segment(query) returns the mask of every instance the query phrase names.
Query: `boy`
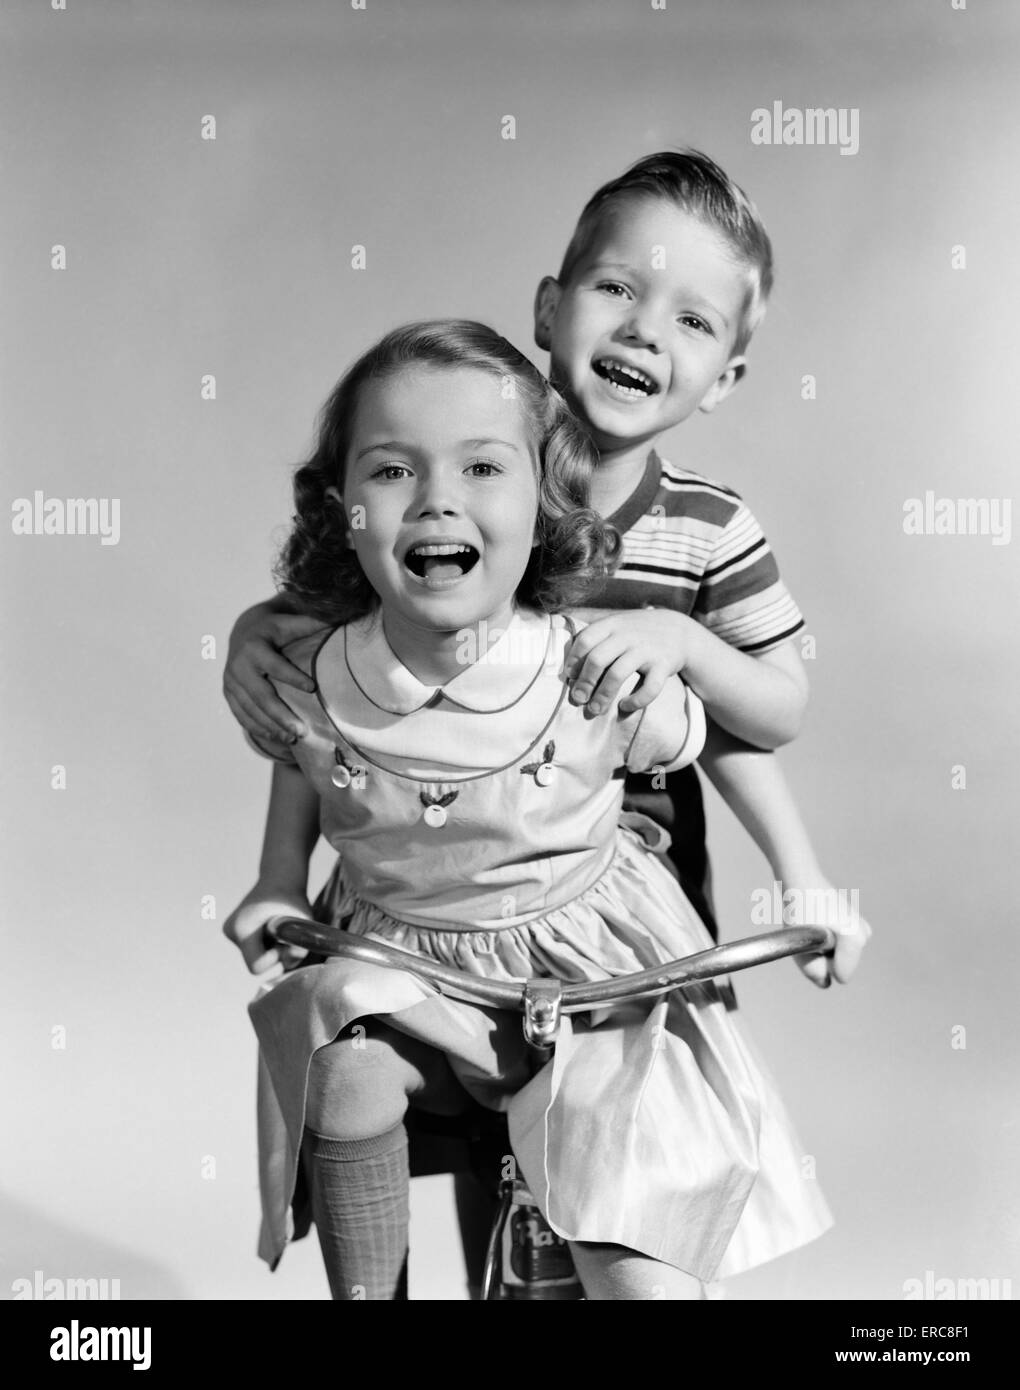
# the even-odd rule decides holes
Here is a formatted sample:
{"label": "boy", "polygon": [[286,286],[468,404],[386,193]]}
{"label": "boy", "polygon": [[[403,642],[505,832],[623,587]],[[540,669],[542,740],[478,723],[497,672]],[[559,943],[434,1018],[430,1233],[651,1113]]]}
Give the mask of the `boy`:
{"label": "boy", "polygon": [[[767,857],[776,879],[811,903],[834,901],[771,751],[797,735],[807,696],[807,682],[795,641],[803,622],[755,519],[731,490],[661,461],[653,448],[657,437],[698,410],[710,412],[728,396],[746,371],[745,349],[764,312],[772,278],[771,245],[752,205],[718,166],[696,151],[650,155],[595,193],[582,213],[557,277],[543,278],[535,300],[535,342],[551,355],[550,373],[601,450],[590,504],[614,523],[625,539],[620,565],[571,650],[572,699],[604,711],[628,677],[640,672],[641,684],[620,708],[638,708],[652,700],[672,674],[680,674],[702,698],[716,725],[700,764]],[[235,628],[223,688],[237,720],[255,737],[292,738],[293,715],[274,694],[266,676],[306,688],[309,682],[275,648],[320,624],[291,614],[289,599],[283,595],[244,614]],[[693,769],[685,773],[628,779],[628,805],[656,818],[672,835],[671,859],[689,897],[712,929],[702,801]],[[870,930],[864,922],[838,923],[832,913],[827,924],[841,927],[834,959],[810,958],[801,968],[820,987],[850,978]],[[227,925],[256,974],[277,963],[278,951],[255,954],[244,904]]]}

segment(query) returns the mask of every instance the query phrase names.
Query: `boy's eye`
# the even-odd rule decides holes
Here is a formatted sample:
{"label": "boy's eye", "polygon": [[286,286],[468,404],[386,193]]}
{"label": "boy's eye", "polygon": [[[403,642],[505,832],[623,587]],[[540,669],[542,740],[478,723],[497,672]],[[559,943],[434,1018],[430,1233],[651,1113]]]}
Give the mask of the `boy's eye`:
{"label": "boy's eye", "polygon": [[703,332],[711,335],[713,331],[710,325],[704,320],[698,316],[693,314],[686,314],[681,316],[680,322],[686,327],[691,327]]}
{"label": "boy's eye", "polygon": [[617,297],[628,293],[627,287],[617,282],[599,282],[597,288]]}

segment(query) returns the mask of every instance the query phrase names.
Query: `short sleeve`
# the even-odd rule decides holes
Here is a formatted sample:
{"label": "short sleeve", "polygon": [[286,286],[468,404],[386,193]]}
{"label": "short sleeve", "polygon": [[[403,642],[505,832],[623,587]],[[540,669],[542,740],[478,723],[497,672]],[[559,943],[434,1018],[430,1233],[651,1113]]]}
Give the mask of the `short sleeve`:
{"label": "short sleeve", "polygon": [[780,645],[791,638],[805,626],[803,616],[780,576],[777,562],[758,522],[744,503],[739,500],[725,526],[719,531],[704,570],[692,615],[722,640],[748,654],[757,655]]}
{"label": "short sleeve", "polygon": [[281,763],[297,765],[297,760],[293,751],[293,746],[280,740],[257,740],[245,729],[244,736],[250,747],[262,756]]}
{"label": "short sleeve", "polygon": [[654,768],[667,772],[675,771],[694,762],[702,751],[706,736],[706,718],[702,700],[678,677],[671,677],[658,697],[638,713],[637,726],[625,755],[626,768],[632,772],[645,772]]}

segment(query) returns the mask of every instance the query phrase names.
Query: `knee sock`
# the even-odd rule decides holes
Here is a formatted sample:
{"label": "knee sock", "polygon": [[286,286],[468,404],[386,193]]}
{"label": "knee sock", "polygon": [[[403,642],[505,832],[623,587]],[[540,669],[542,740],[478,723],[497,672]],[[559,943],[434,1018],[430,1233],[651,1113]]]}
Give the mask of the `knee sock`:
{"label": "knee sock", "polygon": [[360,1140],[338,1140],[306,1131],[312,1210],[333,1299],[345,1301],[405,1299],[409,1204],[408,1136],[402,1121],[383,1135]]}

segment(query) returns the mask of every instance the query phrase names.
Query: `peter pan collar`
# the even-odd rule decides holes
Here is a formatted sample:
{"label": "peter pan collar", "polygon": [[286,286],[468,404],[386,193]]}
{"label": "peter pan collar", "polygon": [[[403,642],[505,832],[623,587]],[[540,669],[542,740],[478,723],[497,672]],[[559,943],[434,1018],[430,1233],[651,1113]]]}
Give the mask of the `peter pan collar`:
{"label": "peter pan collar", "polygon": [[486,653],[442,686],[425,685],[396,656],[385,637],[381,616],[377,614],[340,628],[325,646],[341,643],[349,677],[369,702],[388,713],[406,715],[443,700],[476,713],[495,713],[517,704],[538,678],[546,662],[552,658],[553,621],[549,615],[524,613],[517,609],[499,639],[489,647]]}

